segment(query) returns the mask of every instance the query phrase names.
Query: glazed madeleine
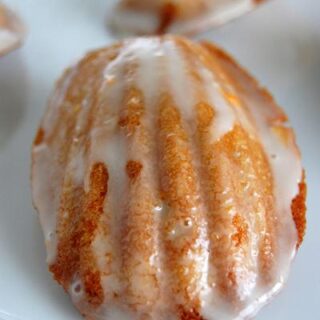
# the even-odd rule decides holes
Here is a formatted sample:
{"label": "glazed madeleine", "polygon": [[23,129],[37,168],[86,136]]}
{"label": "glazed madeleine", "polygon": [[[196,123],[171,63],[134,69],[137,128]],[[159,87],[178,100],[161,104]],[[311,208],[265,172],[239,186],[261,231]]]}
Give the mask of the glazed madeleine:
{"label": "glazed madeleine", "polygon": [[148,34],[176,33],[191,34],[199,32],[212,27],[218,26],[236,17],[252,10],[264,0],[173,0],[147,0],[120,0],[115,12],[110,18],[112,22],[111,25],[117,30],[125,33]]}
{"label": "glazed madeleine", "polygon": [[24,28],[22,23],[18,17],[9,9],[7,8],[0,2],[0,56],[5,54],[16,48],[21,44],[24,37]]}
{"label": "glazed madeleine", "polygon": [[127,40],[88,54],[76,65],[67,70],[57,84],[35,139],[32,151],[32,183],[34,204],[38,211],[46,242],[49,267],[55,278],[71,296],[73,302],[88,320],[132,319],[179,320],[247,319],[252,316],[282,288],[287,278],[291,262],[303,238],[305,227],[305,198],[306,188],[299,154],[292,129],[288,125],[286,116],[266,91],[223,51],[209,43],[194,43],[180,37],[167,36]]}

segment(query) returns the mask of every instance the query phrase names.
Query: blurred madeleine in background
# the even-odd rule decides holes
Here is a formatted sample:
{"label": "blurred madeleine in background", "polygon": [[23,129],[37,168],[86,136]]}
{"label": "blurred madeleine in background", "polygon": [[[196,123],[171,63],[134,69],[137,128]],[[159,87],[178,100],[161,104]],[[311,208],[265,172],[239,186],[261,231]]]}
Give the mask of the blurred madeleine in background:
{"label": "blurred madeleine in background", "polygon": [[258,5],[265,1],[263,0],[169,0],[119,0],[115,13],[112,14],[111,20],[111,26],[117,31],[126,34],[130,33],[139,34],[157,34],[168,33],[195,34],[220,25],[241,15],[254,9]]}
{"label": "blurred madeleine in background", "polygon": [[25,34],[25,29],[23,24],[19,17],[8,8],[0,1],[0,56],[1,56],[15,49],[21,45],[23,41]]}

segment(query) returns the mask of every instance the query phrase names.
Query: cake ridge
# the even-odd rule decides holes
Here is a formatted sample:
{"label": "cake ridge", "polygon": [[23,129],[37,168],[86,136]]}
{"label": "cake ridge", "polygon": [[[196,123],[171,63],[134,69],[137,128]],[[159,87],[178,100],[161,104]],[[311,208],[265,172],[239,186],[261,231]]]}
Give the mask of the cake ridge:
{"label": "cake ridge", "polygon": [[[66,99],[68,103],[60,108],[72,109],[69,112],[74,115],[75,120],[71,129],[74,133],[70,133],[72,139],[66,139],[70,146],[65,151],[66,161],[70,161],[65,167],[65,177],[62,188],[61,206],[58,220],[57,235],[59,238],[57,257],[56,261],[50,265],[50,268],[59,282],[68,290],[72,281],[76,281],[80,275],[81,244],[83,233],[78,230],[82,219],[85,202],[83,199],[86,195],[85,186],[83,182],[85,178],[85,173],[84,169],[87,164],[87,156],[88,140],[85,133],[93,126],[90,116],[91,110],[95,108],[96,83],[89,83],[90,76],[96,74],[98,68],[90,68],[91,64],[96,58],[101,59],[100,66],[104,64],[105,60],[100,58],[100,52],[94,52],[87,56],[87,59],[79,65],[79,71],[76,75],[74,86],[70,85],[69,89],[66,93]],[[80,85],[83,91],[77,92],[75,88]],[[79,160],[74,156],[81,155]],[[78,189],[80,193],[73,191]],[[81,84],[76,84],[78,80]],[[53,138],[55,137],[55,133],[53,133]]]}

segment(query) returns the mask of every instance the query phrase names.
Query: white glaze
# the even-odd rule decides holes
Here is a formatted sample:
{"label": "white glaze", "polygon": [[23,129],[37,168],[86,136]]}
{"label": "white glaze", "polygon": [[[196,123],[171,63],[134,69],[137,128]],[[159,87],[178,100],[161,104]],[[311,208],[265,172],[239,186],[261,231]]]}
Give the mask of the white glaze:
{"label": "white glaze", "polygon": [[168,87],[168,90],[172,96],[175,104],[179,107],[184,116],[187,121],[191,121],[193,118],[193,107],[196,103],[194,91],[191,79],[190,78],[187,73],[187,67],[185,62],[181,54],[174,43],[166,42],[163,45],[165,49],[165,53],[167,68],[166,83]]}
{"label": "white glaze", "polygon": [[[57,237],[56,233],[57,227],[57,216],[60,204],[60,186],[61,180],[57,181],[55,169],[55,159],[54,150],[50,149],[43,143],[33,148],[32,152],[33,156],[32,178],[33,196],[34,202],[39,213],[40,213],[39,217],[46,242],[47,254],[47,263],[50,264],[55,261],[57,245]],[[42,126],[46,129],[47,135],[51,133],[53,124],[56,118],[59,114],[56,109],[61,107],[61,103],[65,96],[67,90],[77,70],[74,67],[73,71],[68,73],[63,81],[62,86],[53,95],[50,100],[48,109],[42,121]]]}
{"label": "white glaze", "polygon": [[[153,37],[135,40],[128,40],[116,58],[101,71],[101,76],[104,80],[99,88],[99,96],[98,107],[91,132],[89,157],[85,160],[77,141],[73,141],[71,152],[75,157],[70,160],[67,170],[77,184],[84,183],[85,192],[89,190],[89,177],[92,166],[98,162],[102,162],[107,166],[109,174],[108,193],[104,208],[105,216],[110,218],[111,233],[107,235],[98,234],[93,243],[92,247],[97,259],[98,268],[106,272],[102,280],[106,303],[103,307],[92,312],[97,319],[135,319],[135,316],[121,307],[111,303],[113,294],[121,294],[123,289],[119,272],[121,264],[119,256],[119,237],[124,206],[123,196],[127,191],[128,180],[125,173],[125,166],[130,157],[135,156],[147,167],[146,175],[155,165],[153,161],[145,162],[139,150],[128,150],[127,137],[119,133],[118,124],[126,87],[135,86],[141,90],[145,98],[145,107],[148,113],[143,120],[150,130],[156,111],[155,107],[160,95],[167,92],[171,96],[188,128],[194,117],[194,107],[198,102],[192,77],[188,72],[188,64],[177,45],[169,38],[162,41]],[[214,108],[216,117],[210,130],[212,142],[218,141],[239,122],[252,136],[258,135],[271,165],[275,186],[276,209],[279,229],[277,236],[280,251],[274,285],[269,288],[260,285],[256,274],[257,264],[257,239],[252,239],[252,254],[249,265],[253,268],[248,271],[246,279],[238,289],[246,303],[241,311],[232,310],[224,299],[219,296],[216,288],[209,285],[209,246],[205,224],[201,225],[198,245],[202,253],[195,255],[191,252],[188,258],[196,260],[201,276],[196,287],[202,300],[202,313],[207,320],[222,319],[244,319],[255,314],[271,297],[281,289],[286,279],[291,261],[295,253],[297,234],[291,214],[291,202],[297,193],[302,171],[300,161],[293,148],[282,143],[267,124],[267,116],[268,102],[256,94],[252,84],[248,83],[248,93],[239,93],[234,87],[228,87],[235,95],[239,95],[254,117],[256,126],[251,125],[244,112],[235,109],[223,94],[223,86],[220,82],[221,76],[209,71],[200,59],[194,56],[206,99]],[[46,238],[49,264],[55,261],[56,238],[51,239],[56,229],[56,215],[59,205],[60,189],[48,171],[48,167],[55,166],[55,159],[52,152],[44,143],[33,149],[34,162],[33,177],[34,197]],[[67,74],[60,90],[51,101],[49,110],[43,121],[44,131],[51,133],[53,121],[57,118],[56,108],[61,108],[61,102],[73,78],[77,73],[77,66]],[[175,318],[172,314],[168,313],[161,297],[152,316],[158,320]],[[77,119],[76,131],[80,132],[85,122],[90,102],[90,92]],[[70,293],[77,305],[80,295],[72,290],[79,284],[77,279],[71,284]],[[174,230],[173,237],[178,237],[188,231],[179,224]],[[160,216],[169,209],[164,204],[155,206],[156,214]],[[131,63],[137,67],[134,73],[126,74],[125,67]],[[103,257],[109,253],[113,258],[110,265]],[[162,260],[157,254],[153,258],[156,266]],[[201,206],[194,208],[194,215],[204,210]],[[237,78],[247,85],[248,80],[237,74]],[[228,198],[226,205],[232,205],[234,199]],[[160,289],[166,291],[166,284]],[[250,226],[250,230],[254,230],[254,226]]]}
{"label": "white glaze", "polygon": [[235,117],[233,109],[228,103],[225,98],[221,93],[221,88],[219,83],[217,79],[214,74],[202,66],[199,66],[199,72],[201,76],[210,105],[215,106],[215,114],[216,120],[212,123],[210,131],[211,133],[212,142],[217,141],[227,133],[233,129],[235,122]]}
{"label": "white glaze", "polygon": [[51,263],[54,262],[56,255],[57,240],[56,235],[56,216],[59,205],[58,197],[54,196],[58,189],[58,186],[52,188],[52,181],[49,175],[47,175],[48,165],[54,166],[50,150],[45,146],[39,146],[33,149],[33,156],[34,161],[33,164],[33,175],[33,196],[35,205],[37,209],[41,213],[39,216],[45,240],[47,252],[47,263]]}

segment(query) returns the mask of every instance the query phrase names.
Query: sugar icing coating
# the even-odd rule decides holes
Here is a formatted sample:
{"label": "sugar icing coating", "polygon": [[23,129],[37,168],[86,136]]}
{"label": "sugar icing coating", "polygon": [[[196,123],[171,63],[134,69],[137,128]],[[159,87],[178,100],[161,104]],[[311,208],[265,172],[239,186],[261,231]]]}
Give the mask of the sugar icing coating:
{"label": "sugar icing coating", "polygon": [[154,0],[150,1],[138,0],[120,0],[118,5],[110,17],[111,25],[114,29],[125,34],[131,33],[142,34],[176,33],[185,34],[191,34],[199,32],[211,27],[218,26],[241,15],[254,9],[258,5],[265,1],[263,0],[176,0],[171,1],[163,0]]}
{"label": "sugar icing coating", "polygon": [[291,262],[302,239],[305,225],[304,206],[305,189],[301,164],[293,133],[286,123],[286,117],[267,92],[263,89],[224,52],[209,43],[197,44],[180,37],[167,36],[133,39],[90,53],[76,65],[68,69],[60,80],[51,98],[33,146],[32,182],[34,203],[39,212],[48,254],[48,264],[56,279],[69,293],[74,303],[88,319],[215,319],[246,319],[252,316],[282,288],[287,278]]}

